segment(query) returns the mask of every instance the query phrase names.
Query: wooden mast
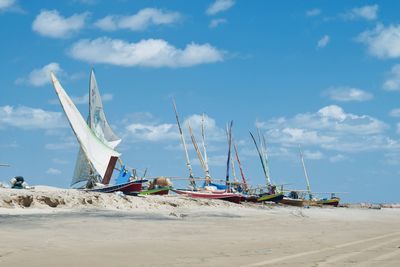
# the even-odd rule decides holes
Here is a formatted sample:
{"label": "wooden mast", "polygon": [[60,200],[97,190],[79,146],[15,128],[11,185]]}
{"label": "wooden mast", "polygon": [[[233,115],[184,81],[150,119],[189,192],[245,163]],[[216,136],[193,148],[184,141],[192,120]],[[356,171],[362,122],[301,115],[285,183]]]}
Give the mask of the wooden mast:
{"label": "wooden mast", "polygon": [[254,143],[260,159],[262,166],[266,181],[267,186],[270,187],[271,185],[266,169],[266,168],[263,157],[259,148],[256,140],[251,132],[250,133],[250,134]]}
{"label": "wooden mast", "polygon": [[210,176],[207,170],[204,160],[203,156],[199,148],[195,137],[192,129],[189,122],[189,126],[188,126],[190,134],[191,139],[199,160],[202,168],[205,173],[206,179],[208,178],[210,181]]}
{"label": "wooden mast", "polygon": [[229,189],[229,173],[230,165],[231,153],[231,149],[232,131],[233,121],[231,121],[229,130],[228,141],[228,154],[227,161],[226,178],[226,185]]}
{"label": "wooden mast", "polygon": [[248,187],[247,183],[243,170],[240,159],[239,158],[238,151],[237,149],[236,144],[233,138],[232,137],[232,141],[236,156],[236,160],[237,160],[241,175],[244,186],[246,191],[248,191]]}
{"label": "wooden mast", "polygon": [[185,139],[181,126],[177,110],[175,100],[173,100],[173,105],[177,123],[179,130],[181,139],[185,154],[186,162],[187,167],[189,172],[190,184],[194,187],[196,187],[196,184],[194,179],[193,170],[191,165],[189,156]]}
{"label": "wooden mast", "polygon": [[309,195],[309,199],[312,200],[312,196],[311,189],[310,185],[309,178],[306,168],[303,155],[300,144],[299,145],[299,149],[302,165],[306,181],[307,187],[307,191]]}
{"label": "wooden mast", "polygon": [[203,112],[202,119],[201,130],[202,140],[202,144],[204,156],[204,164],[206,176],[206,178],[209,178],[210,180],[210,174],[208,162],[207,150],[206,149],[205,131],[205,117]]}

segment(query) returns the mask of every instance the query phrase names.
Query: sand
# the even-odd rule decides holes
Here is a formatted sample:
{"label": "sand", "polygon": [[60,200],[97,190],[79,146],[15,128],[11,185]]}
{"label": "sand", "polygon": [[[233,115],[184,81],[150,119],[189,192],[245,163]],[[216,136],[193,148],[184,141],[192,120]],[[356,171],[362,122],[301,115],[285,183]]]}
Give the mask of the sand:
{"label": "sand", "polygon": [[66,190],[37,186],[34,190],[22,190],[0,189],[0,266],[151,266],[400,266],[400,209],[326,208],[313,207],[308,209],[273,205],[239,205],[223,201],[194,199],[178,196],[121,197],[115,194],[86,193],[76,190]]}

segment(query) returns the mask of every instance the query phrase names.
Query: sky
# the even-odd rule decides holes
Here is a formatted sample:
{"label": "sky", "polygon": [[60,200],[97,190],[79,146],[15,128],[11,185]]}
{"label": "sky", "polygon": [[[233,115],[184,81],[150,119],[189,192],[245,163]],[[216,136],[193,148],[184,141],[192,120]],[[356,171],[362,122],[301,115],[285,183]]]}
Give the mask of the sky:
{"label": "sky", "polygon": [[[400,4],[395,1],[326,1],[202,0],[196,1],[172,0],[126,1],[84,0],[44,1],[0,0],[0,94],[0,163],[9,163],[12,167],[0,169],[0,181],[6,182],[15,175],[23,175],[30,185],[42,184],[68,188],[72,176],[79,145],[70,128],[50,82],[49,73],[53,71],[84,116],[88,113],[88,85],[90,70],[94,67],[107,118],[114,130],[123,140],[117,148],[127,166],[143,171],[148,167],[148,176],[188,177],[171,100],[176,100],[188,143],[190,156],[196,176],[204,176],[188,137],[187,127],[190,122],[199,140],[202,113],[206,118],[206,135],[211,176],[215,179],[224,179],[227,153],[225,125],[233,119],[233,131],[246,177],[253,186],[265,183],[260,162],[249,134],[258,128],[266,137],[272,181],[278,184],[289,184],[289,188],[302,189],[306,187],[298,149],[299,143],[303,150],[312,190],[318,192],[349,192],[340,196],[346,202],[399,202],[400,172],[400,25],[398,14]],[[182,188],[187,182],[181,181],[175,184]]]}

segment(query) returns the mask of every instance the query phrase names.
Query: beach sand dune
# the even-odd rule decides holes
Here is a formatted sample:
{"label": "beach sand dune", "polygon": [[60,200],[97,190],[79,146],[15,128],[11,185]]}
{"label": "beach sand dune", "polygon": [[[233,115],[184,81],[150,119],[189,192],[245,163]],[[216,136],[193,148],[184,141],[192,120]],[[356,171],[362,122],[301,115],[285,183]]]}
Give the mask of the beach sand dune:
{"label": "beach sand dune", "polygon": [[[141,266],[400,266],[400,209],[321,208],[315,207],[309,209],[278,206],[274,205],[257,206],[248,204],[241,205],[215,200],[194,200],[183,197],[169,196],[122,198],[113,194],[90,194],[74,190],[65,190],[41,188],[33,191],[16,191],[0,190],[0,266]],[[31,195],[33,200],[28,208],[13,202],[21,196]],[[57,198],[65,203],[53,207],[40,200],[44,196]],[[92,203],[86,203],[86,199],[93,199]]]}

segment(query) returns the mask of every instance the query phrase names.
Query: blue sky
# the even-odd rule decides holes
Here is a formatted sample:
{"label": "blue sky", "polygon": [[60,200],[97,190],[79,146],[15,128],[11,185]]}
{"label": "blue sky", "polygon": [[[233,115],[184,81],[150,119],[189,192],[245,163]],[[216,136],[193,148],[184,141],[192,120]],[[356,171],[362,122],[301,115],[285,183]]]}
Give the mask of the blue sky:
{"label": "blue sky", "polygon": [[[228,121],[234,120],[234,134],[247,178],[255,185],[264,183],[261,167],[248,132],[259,127],[267,137],[272,178],[277,183],[292,183],[294,188],[306,188],[297,149],[299,143],[304,151],[312,188],[316,191],[343,191],[351,193],[342,196],[345,201],[399,202],[398,189],[400,185],[400,94],[400,23],[397,12],[400,4],[393,1],[247,1],[241,0],[167,1],[106,1],[102,0],[36,1],[0,0],[1,45],[0,80],[0,163],[10,163],[12,168],[0,168],[0,181],[6,181],[14,175],[24,175],[29,183],[68,187],[78,150],[78,144],[66,121],[48,77],[49,71],[54,71],[85,117],[87,113],[87,94],[90,68],[94,66],[108,119],[123,140],[118,149],[127,165],[143,170],[149,167],[149,175],[183,176],[187,175],[171,102],[175,97],[182,120],[193,125],[199,134],[200,115],[205,111],[208,119],[207,130],[211,175],[216,179],[224,177],[227,146],[223,128]],[[194,151],[190,150],[196,176],[202,176]]]}

